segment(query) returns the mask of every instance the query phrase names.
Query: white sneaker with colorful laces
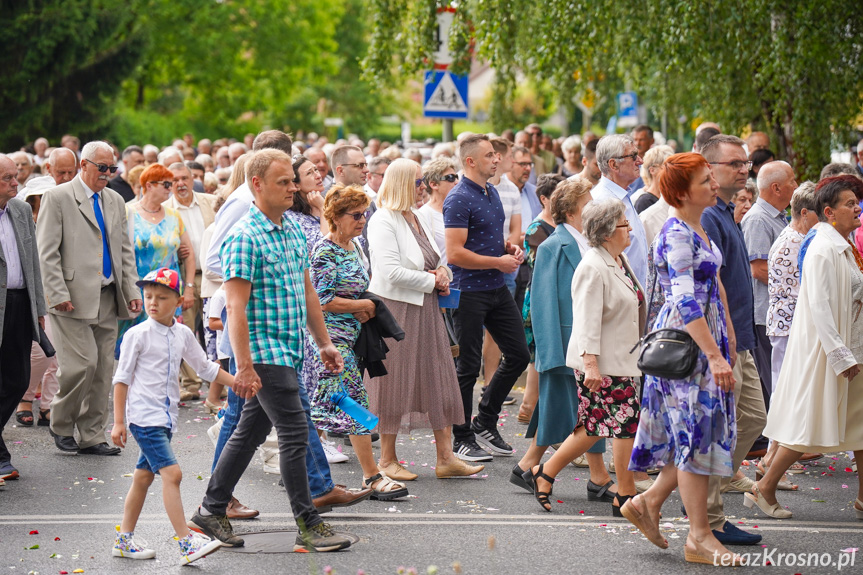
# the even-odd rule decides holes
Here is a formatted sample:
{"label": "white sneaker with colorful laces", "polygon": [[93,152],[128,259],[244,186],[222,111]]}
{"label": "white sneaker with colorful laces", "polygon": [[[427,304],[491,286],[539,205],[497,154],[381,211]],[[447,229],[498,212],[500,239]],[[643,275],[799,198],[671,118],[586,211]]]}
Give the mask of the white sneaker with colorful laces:
{"label": "white sneaker with colorful laces", "polygon": [[188,536],[178,539],[182,557],[181,560],[181,565],[186,565],[204,557],[217,550],[221,547],[221,542],[210,538],[195,532],[190,532]]}
{"label": "white sneaker with colorful laces", "polygon": [[153,559],[156,555],[156,551],[152,549],[148,549],[145,542],[141,539],[140,544],[135,542],[133,538],[133,532],[127,533],[118,533],[112,551],[112,556],[133,559]]}

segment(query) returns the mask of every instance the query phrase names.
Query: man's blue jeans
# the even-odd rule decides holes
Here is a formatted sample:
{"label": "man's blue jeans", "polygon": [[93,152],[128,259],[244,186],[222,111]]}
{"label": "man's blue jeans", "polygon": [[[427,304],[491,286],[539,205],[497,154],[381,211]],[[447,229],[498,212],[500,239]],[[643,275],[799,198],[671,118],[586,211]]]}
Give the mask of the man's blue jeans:
{"label": "man's blue jeans", "polygon": [[[306,464],[310,490],[312,498],[317,498],[331,491],[335,486],[331,478],[330,469],[317,432],[312,423],[310,415],[310,404],[305,386],[301,383],[299,387],[299,393],[302,405],[305,412],[309,430],[308,440],[309,446],[306,453]],[[227,407],[224,414],[224,419],[215,450],[212,468],[214,470],[224,447],[236,428],[240,417],[245,400],[234,394],[233,390],[229,389],[228,394]],[[236,374],[236,366],[234,358],[230,358],[229,369],[231,374]]]}

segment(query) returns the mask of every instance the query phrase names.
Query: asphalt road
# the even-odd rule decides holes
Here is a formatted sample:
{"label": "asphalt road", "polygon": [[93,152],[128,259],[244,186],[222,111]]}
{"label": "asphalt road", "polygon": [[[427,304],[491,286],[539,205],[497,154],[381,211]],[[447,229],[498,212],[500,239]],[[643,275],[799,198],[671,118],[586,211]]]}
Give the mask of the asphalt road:
{"label": "asphalt road", "polygon": [[[586,501],[587,470],[567,468],[555,484],[553,513],[544,513],[529,494],[507,482],[516,458],[497,458],[476,478],[439,480],[433,475],[434,449],[432,433],[418,432],[400,439],[399,455],[421,478],[409,484],[411,496],[398,502],[367,502],[324,517],[338,530],[354,534],[359,541],[347,551],[329,554],[217,552],[187,568],[209,573],[305,573],[370,574],[422,573],[544,574],[567,573],[708,573],[713,567],[687,565],[682,558],[688,523],[679,515],[680,500],[675,492],[665,505],[663,522],[671,549],[657,550],[624,520],[611,517],[610,505]],[[158,552],[156,561],[134,561],[112,558],[110,551],[137,455],[134,444],[119,457],[67,456],[56,450],[46,428],[20,428],[10,423],[4,433],[22,477],[0,489],[0,573],[15,574],[42,573],[155,573],[179,572],[179,553],[162,506],[159,479],[154,483],[136,533]],[[856,520],[852,508],[857,482],[844,454],[832,454],[796,478],[801,491],[780,493],[780,501],[794,511],[794,519],[778,521],[744,508],[742,494],[726,495],[726,513],[739,526],[764,534],[763,546],[736,549],[755,553],[772,552],[768,573],[837,573],[837,567],[786,566],[788,559],[777,554],[817,554],[825,563],[840,562],[842,549],[863,548],[863,522]],[[207,483],[213,448],[205,432],[212,422],[198,405],[183,409],[174,447],[184,473],[182,496],[188,516],[199,503]],[[243,502],[262,511],[260,519],[233,524],[238,532],[292,530],[289,502],[275,475],[264,474],[257,462],[249,468],[235,494]],[[511,405],[502,420],[504,437],[522,453],[527,443]],[[332,466],[336,482],[358,487],[362,476],[354,456],[350,462]],[[841,572],[863,573],[863,554],[856,552],[854,563]],[[282,534],[280,541],[290,548],[295,533]],[[270,536],[278,545],[280,536]]]}

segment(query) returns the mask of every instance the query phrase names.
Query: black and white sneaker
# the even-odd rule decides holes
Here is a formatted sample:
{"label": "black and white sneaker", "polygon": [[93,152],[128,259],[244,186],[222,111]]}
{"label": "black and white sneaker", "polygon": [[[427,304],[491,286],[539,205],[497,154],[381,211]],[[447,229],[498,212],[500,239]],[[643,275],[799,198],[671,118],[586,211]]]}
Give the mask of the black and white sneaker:
{"label": "black and white sneaker", "polygon": [[461,442],[455,442],[453,450],[455,455],[461,460],[471,462],[488,462],[493,461],[493,456],[479,446],[476,441],[463,441]]}
{"label": "black and white sneaker", "polygon": [[500,434],[495,427],[491,428],[483,428],[479,427],[474,419],[471,424],[471,429],[475,434],[477,443],[488,452],[495,456],[512,456],[515,451],[510,445],[503,440]]}

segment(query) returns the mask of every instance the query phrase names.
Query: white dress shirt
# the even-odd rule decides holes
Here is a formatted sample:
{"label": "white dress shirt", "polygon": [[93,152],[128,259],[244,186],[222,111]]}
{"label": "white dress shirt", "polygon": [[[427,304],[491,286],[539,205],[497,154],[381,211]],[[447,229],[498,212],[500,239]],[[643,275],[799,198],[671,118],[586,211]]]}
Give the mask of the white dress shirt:
{"label": "white dress shirt", "polygon": [[599,182],[591,191],[593,200],[599,200],[613,198],[621,200],[625,206],[625,215],[632,228],[630,232],[631,244],[624,251],[628,259],[633,272],[642,286],[646,285],[648,273],[647,254],[648,247],[644,228],[631,200],[631,193],[604,176],[602,176]]}
{"label": "white dress shirt", "polygon": [[201,242],[205,228],[203,216],[200,206],[193,192],[191,205],[187,206],[182,204],[174,194],[168,199],[168,206],[178,211],[191,241],[194,252],[195,258],[196,271],[202,271],[201,263],[207,259],[201,255]]}
{"label": "white dress shirt", "polygon": [[590,250],[592,249],[586,237],[573,226],[567,223],[563,223],[565,228],[573,237],[576,241],[580,250],[580,253],[582,257]]}
{"label": "white dress shirt", "polygon": [[[76,176],[83,187],[92,206],[93,196],[96,192],[89,188],[80,176],[80,174]],[[107,277],[103,277],[101,280],[102,287],[112,284],[114,279],[113,274],[113,261],[112,263],[112,273]],[[103,217],[103,221],[106,221],[105,212],[104,207],[105,205],[103,200],[101,194],[97,194],[97,199]],[[108,254],[103,254],[103,257],[107,257],[110,258],[110,253]],[[107,234],[107,221],[104,226]],[[109,249],[110,247],[110,240],[109,242]]]}
{"label": "white dress shirt", "polygon": [[169,327],[149,318],[142,323],[130,329],[124,336],[121,346],[119,362],[113,380],[113,384],[123,383],[129,386],[126,404],[126,424],[144,427],[168,427],[173,431],[177,429],[178,405],[180,400],[179,373],[181,360],[185,360],[203,380],[210,382],[218,376],[220,365],[209,360],[189,327],[176,322]]}
{"label": "white dress shirt", "polygon": [[23,289],[25,286],[24,276],[13,225],[11,219],[12,215],[8,210],[8,203],[7,206],[0,210],[0,248],[2,248],[6,263],[7,272],[6,289]]}

